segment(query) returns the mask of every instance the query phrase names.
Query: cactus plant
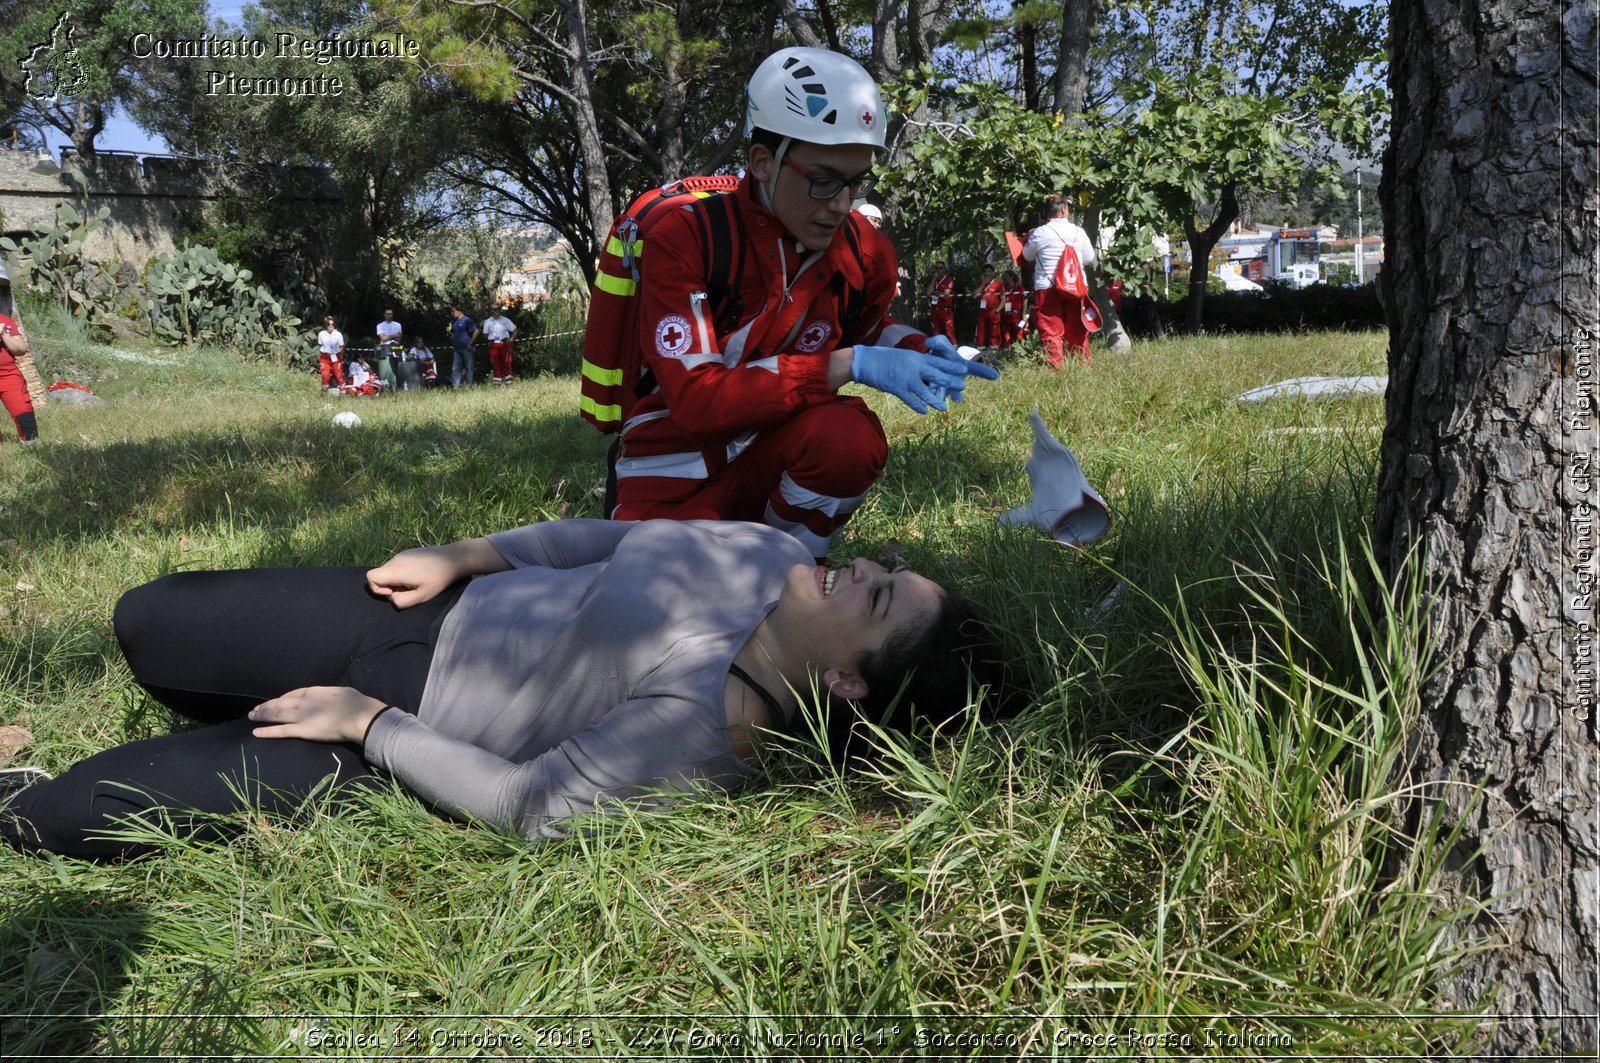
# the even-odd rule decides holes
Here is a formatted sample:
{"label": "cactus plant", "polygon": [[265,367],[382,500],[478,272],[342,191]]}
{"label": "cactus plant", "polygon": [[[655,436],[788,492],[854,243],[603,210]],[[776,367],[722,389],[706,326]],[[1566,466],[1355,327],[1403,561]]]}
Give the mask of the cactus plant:
{"label": "cactus plant", "polygon": [[55,210],[55,223],[50,229],[22,239],[0,238],[0,249],[14,255],[21,285],[49,292],[64,308],[77,315],[90,316],[94,310],[93,289],[89,282],[96,272],[83,262],[81,253],[87,235],[110,215],[110,208],[103,206],[86,217],[70,204],[62,202]]}
{"label": "cactus plant", "polygon": [[223,261],[211,247],[193,246],[154,258],[146,268],[145,286],[148,293],[143,304],[153,336],[173,343],[219,342],[250,351],[273,346],[293,347],[303,342],[294,330],[301,322],[263,285],[252,284],[252,272]]}
{"label": "cactus plant", "polygon": [[159,256],[148,263],[142,279],[126,262],[86,263],[81,255],[86,236],[111,214],[107,206],[86,214],[67,203],[58,205],[53,228],[20,240],[0,237],[0,249],[15,255],[21,285],[50,292],[69,312],[93,321],[119,317],[143,317],[153,338],[174,344],[221,343],[255,353],[274,348],[292,359],[309,341],[296,330],[301,320],[265,286],[253,283],[252,271],[224,261],[209,247],[193,246]]}

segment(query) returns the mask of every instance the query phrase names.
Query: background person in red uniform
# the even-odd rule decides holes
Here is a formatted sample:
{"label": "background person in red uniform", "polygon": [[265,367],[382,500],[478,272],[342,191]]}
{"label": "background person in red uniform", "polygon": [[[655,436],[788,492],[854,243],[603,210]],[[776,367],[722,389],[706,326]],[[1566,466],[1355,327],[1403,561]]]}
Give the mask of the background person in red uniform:
{"label": "background person in red uniform", "polygon": [[675,210],[651,228],[649,255],[638,283],[638,343],[655,389],[639,398],[623,423],[615,519],[728,519],[761,522],[788,532],[820,558],[883,470],[888,446],[880,422],[863,401],[837,393],[851,380],[898,397],[919,414],[961,398],[968,373],[994,379],[992,368],[965,362],[945,340],[932,341],[888,316],[897,276],[895,251],[887,238],[852,212],[852,204],[874,186],[873,164],[884,143],[885,108],[876,85],[859,63],[821,48],[784,48],[763,61],[747,87],[748,167],[732,199],[737,263],[735,312],[714,321],[706,237],[693,209]]}
{"label": "background person in red uniform", "polygon": [[953,344],[957,342],[954,324],[955,280],[948,264],[943,262],[936,265],[933,279],[929,286],[930,306],[930,327],[933,335],[942,335]]}
{"label": "background person in red uniform", "polygon": [[1014,270],[1006,270],[1003,276],[1004,302],[1001,315],[1001,345],[1003,350],[1009,350],[1020,338],[1022,322],[1027,313],[1027,290],[1022,286],[1018,273]]}
{"label": "background person in red uniform", "polygon": [[980,347],[998,347],[1002,341],[1001,317],[1004,300],[1004,286],[990,267],[985,267],[984,279],[980,283],[978,297],[978,313],[976,345]]}
{"label": "background person in red uniform", "polygon": [[16,423],[19,440],[26,446],[38,440],[36,417],[27,382],[17,363],[17,355],[27,355],[29,347],[18,323],[9,316],[0,313],[0,401]]}
{"label": "background person in red uniform", "polygon": [[319,349],[319,369],[323,394],[330,394],[330,385],[335,391],[343,386],[345,381],[343,364],[344,338],[337,328],[333,316],[327,315],[324,322],[325,328],[316,335]]}
{"label": "background person in red uniform", "polygon": [[1058,369],[1064,361],[1063,345],[1073,350],[1086,365],[1089,361],[1089,333],[1082,322],[1083,304],[1081,299],[1064,293],[1055,287],[1056,270],[1065,248],[1073,247],[1082,268],[1086,271],[1095,261],[1095,251],[1085,231],[1069,220],[1070,210],[1068,197],[1056,194],[1045,201],[1050,220],[1032,231],[1022,252],[1024,260],[1034,263],[1034,291],[1035,303],[1033,325],[1042,340],[1049,365]]}

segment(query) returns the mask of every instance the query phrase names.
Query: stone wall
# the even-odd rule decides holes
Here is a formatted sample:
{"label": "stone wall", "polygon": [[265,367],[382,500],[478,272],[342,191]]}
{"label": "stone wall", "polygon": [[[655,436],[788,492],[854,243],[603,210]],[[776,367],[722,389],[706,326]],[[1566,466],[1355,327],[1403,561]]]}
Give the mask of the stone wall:
{"label": "stone wall", "polygon": [[[84,255],[90,261],[122,259],[141,269],[149,259],[174,249],[186,215],[199,209],[206,201],[237,193],[242,187],[227,175],[221,165],[207,160],[115,154],[86,159],[69,155],[62,165],[83,170],[90,210],[108,205],[112,214],[85,240]],[[0,232],[14,237],[53,227],[56,206],[64,201],[79,205],[79,184],[66,174],[44,175],[32,171],[40,156],[34,153],[0,148]],[[330,207],[338,202],[338,191],[326,174],[313,168],[293,168],[278,177],[279,193],[307,201],[308,206]]]}

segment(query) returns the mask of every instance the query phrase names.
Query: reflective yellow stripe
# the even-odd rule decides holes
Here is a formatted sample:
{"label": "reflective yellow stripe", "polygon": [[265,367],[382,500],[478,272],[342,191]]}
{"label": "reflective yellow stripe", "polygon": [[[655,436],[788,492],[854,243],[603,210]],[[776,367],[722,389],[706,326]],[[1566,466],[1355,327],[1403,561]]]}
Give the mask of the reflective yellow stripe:
{"label": "reflective yellow stripe", "polygon": [[597,420],[603,422],[621,422],[621,410],[619,405],[600,405],[588,396],[580,396],[580,408],[582,412],[589,414]]}
{"label": "reflective yellow stripe", "polygon": [[631,297],[636,293],[637,282],[629,278],[615,276],[602,271],[597,274],[596,287],[609,294],[625,297]]}
{"label": "reflective yellow stripe", "polygon": [[[623,243],[617,236],[613,235],[608,238],[606,252],[619,258],[623,257],[625,248]],[[641,254],[644,246],[644,238],[636,237],[633,241],[633,249],[636,256]]]}
{"label": "reflective yellow stripe", "polygon": [[581,372],[584,377],[603,386],[620,386],[623,382],[623,372],[620,368],[612,369],[603,368],[585,359],[581,364]]}

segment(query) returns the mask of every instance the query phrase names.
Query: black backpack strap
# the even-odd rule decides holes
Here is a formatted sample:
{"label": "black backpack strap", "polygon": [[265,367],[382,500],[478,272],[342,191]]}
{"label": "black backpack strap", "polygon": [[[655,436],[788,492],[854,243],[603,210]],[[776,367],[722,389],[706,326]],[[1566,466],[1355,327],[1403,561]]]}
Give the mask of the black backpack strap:
{"label": "black backpack strap", "polygon": [[[859,325],[866,308],[866,293],[864,287],[859,289],[847,287],[840,277],[837,293],[841,310],[841,343],[847,343]],[[865,258],[861,246],[855,216],[848,217],[842,227],[847,244],[863,276],[866,271]]]}
{"label": "black backpack strap", "polygon": [[705,219],[702,234],[707,238],[703,245],[708,251],[707,276],[715,326],[719,336],[732,331],[738,324],[744,310],[738,287],[745,263],[745,244],[742,218],[733,193],[724,193],[704,201],[700,213]]}

